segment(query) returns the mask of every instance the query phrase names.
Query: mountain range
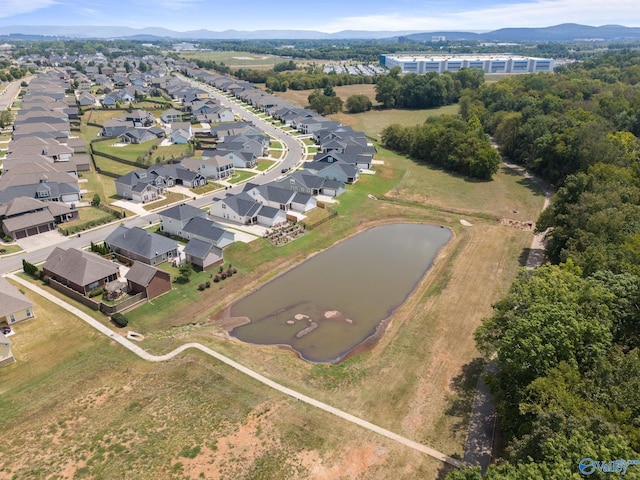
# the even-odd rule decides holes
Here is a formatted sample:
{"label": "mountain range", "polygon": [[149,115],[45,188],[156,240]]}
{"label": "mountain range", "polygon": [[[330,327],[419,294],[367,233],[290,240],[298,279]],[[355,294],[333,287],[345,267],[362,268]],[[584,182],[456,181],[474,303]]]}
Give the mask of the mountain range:
{"label": "mountain range", "polygon": [[438,32],[401,31],[344,31],[332,33],[302,30],[274,30],[240,31],[236,30],[212,31],[205,29],[181,32],[163,28],[152,27],[137,29],[127,27],[103,26],[0,26],[0,36],[17,37],[46,37],[92,39],[122,39],[155,40],[159,39],[204,40],[311,39],[394,39],[399,38],[416,41],[429,41],[435,36],[442,36],[449,40],[468,40],[504,42],[509,41],[525,41],[546,42],[584,40],[629,41],[640,40],[640,28],[615,25],[606,25],[597,27],[577,24],[562,24],[554,26],[537,28],[505,28],[483,33],[442,31]]}

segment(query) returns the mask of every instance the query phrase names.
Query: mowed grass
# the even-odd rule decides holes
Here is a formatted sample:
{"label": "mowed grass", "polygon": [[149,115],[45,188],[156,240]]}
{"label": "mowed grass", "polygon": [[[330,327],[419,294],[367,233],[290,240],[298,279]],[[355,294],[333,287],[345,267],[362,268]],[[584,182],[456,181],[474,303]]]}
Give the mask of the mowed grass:
{"label": "mowed grass", "polygon": [[289,61],[289,58],[280,57],[271,55],[262,55],[238,51],[224,51],[216,52],[182,52],[180,56],[190,61],[200,60],[207,61],[214,61],[217,63],[223,63],[232,68],[272,68],[276,63],[280,63],[285,61]]}
{"label": "mowed grass", "polygon": [[[147,335],[140,346],[154,353],[164,353],[188,341],[199,341],[281,383],[451,455],[461,455],[475,386],[480,366],[472,335],[484,316],[491,315],[491,305],[505,292],[519,267],[519,258],[532,239],[532,233],[499,225],[498,218],[534,219],[543,202],[537,188],[503,170],[490,182],[474,182],[439,171],[379,148],[376,158],[384,160],[374,175],[364,175],[339,198],[338,216],[283,247],[273,247],[261,238],[248,244],[238,242],[225,249],[225,260],[239,270],[237,274],[200,292],[196,286],[214,272],[194,274],[191,282],[129,313],[130,329]],[[13,337],[18,363],[0,369],[0,410],[9,414],[0,418],[4,438],[0,453],[13,461],[1,463],[0,477],[107,478],[366,478],[395,479],[399,477],[434,479],[442,474],[440,463],[280,395],[198,353],[185,353],[175,360],[159,364],[146,363],[39,299],[35,310],[38,318],[18,326],[37,329],[37,340],[25,349],[17,343],[32,337],[21,331]],[[422,282],[395,313],[376,344],[338,365],[309,365],[282,348],[247,345],[229,338],[220,324],[225,309],[237,299],[317,252],[352,234],[374,225],[393,222],[422,222],[450,228],[454,235]],[[55,322],[39,323],[41,310],[62,317]],[[469,220],[474,226],[462,227],[461,219]]]}
{"label": "mowed grass", "polygon": [[[17,334],[11,338],[17,362],[0,369],[0,403],[3,440],[1,448],[0,478],[219,478],[312,478],[311,472],[342,470],[349,475],[390,458],[396,464],[417,463],[423,471],[435,471],[438,464],[349,424],[331,425],[329,415],[289,399],[200,353],[188,351],[170,362],[146,363],[52,303],[34,296],[36,318],[14,326]],[[356,453],[355,465],[348,457]]]}
{"label": "mowed grass", "polygon": [[[389,125],[394,124],[409,126],[424,123],[428,117],[445,114],[452,115],[458,114],[459,106],[455,104],[433,109],[408,110],[404,109],[381,109],[375,99],[375,85],[364,84],[362,85],[354,85],[334,87],[335,93],[345,101],[349,96],[360,93],[368,96],[372,101],[374,108],[370,111],[357,114],[352,114],[345,112],[330,115],[330,118],[345,125],[351,126],[354,130],[363,132],[371,138],[378,139],[383,129]],[[285,92],[275,92],[277,95],[301,106],[308,106],[307,98],[314,91],[310,90],[300,91],[289,90]]]}

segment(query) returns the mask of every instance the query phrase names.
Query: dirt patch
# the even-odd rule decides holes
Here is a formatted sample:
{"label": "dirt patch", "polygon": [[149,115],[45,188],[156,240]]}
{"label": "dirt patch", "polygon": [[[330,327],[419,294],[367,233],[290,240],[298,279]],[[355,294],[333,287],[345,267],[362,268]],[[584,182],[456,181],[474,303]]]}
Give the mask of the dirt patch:
{"label": "dirt patch", "polygon": [[342,478],[356,478],[368,471],[372,466],[379,465],[385,462],[389,453],[385,447],[374,443],[371,443],[359,446],[353,446],[347,450],[342,452],[341,459],[337,463],[327,464],[315,451],[307,452],[303,452],[300,456],[303,466],[307,469],[309,474],[308,478],[315,480],[332,480]]}

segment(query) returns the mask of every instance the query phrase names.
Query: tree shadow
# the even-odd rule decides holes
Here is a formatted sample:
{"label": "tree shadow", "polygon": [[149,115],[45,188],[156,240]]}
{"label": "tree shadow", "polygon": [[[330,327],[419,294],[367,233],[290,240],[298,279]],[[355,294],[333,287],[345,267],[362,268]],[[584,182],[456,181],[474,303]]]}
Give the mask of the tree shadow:
{"label": "tree shadow", "polygon": [[445,414],[456,419],[451,428],[453,435],[467,428],[470,420],[473,403],[476,393],[478,380],[485,367],[486,361],[482,358],[478,357],[463,366],[460,374],[452,379],[450,385],[454,395],[445,411]]}
{"label": "tree shadow", "polygon": [[531,267],[539,266],[545,263],[547,259],[546,255],[546,251],[543,249],[533,249],[528,247],[523,249],[518,259],[519,265],[522,267],[532,266]]}
{"label": "tree shadow", "polygon": [[507,176],[519,177],[518,184],[530,190],[534,196],[544,196],[545,194],[544,190],[538,181],[533,178],[524,177],[522,173],[507,166],[503,164],[501,167],[502,172]]}
{"label": "tree shadow", "polygon": [[443,463],[439,470],[438,469],[436,480],[444,480],[448,474],[452,472],[457,470],[457,468],[451,465]]}

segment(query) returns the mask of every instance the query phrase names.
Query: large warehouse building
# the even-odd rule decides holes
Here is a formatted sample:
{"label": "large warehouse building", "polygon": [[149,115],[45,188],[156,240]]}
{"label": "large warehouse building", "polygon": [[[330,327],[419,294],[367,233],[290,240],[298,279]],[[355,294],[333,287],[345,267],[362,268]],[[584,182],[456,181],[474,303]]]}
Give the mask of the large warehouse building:
{"label": "large warehouse building", "polygon": [[436,55],[430,56],[403,54],[401,55],[381,55],[380,63],[389,69],[398,66],[402,69],[402,73],[413,73],[422,74],[432,72],[440,73],[447,72],[456,72],[464,68],[478,68],[483,69],[485,73],[524,73],[547,72],[553,71],[554,65],[554,59],[505,55]]}

